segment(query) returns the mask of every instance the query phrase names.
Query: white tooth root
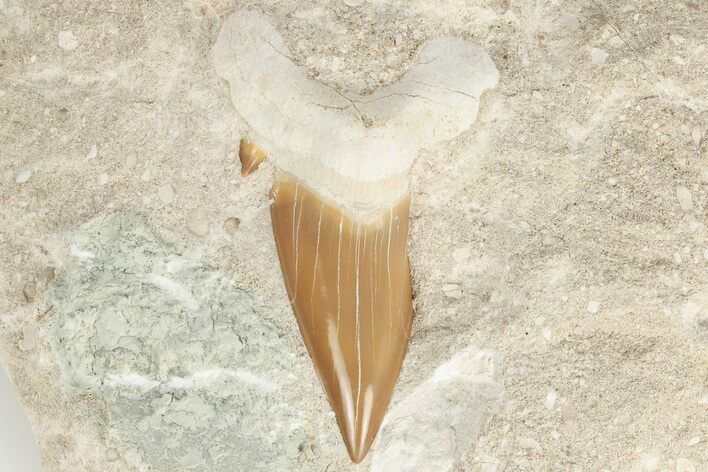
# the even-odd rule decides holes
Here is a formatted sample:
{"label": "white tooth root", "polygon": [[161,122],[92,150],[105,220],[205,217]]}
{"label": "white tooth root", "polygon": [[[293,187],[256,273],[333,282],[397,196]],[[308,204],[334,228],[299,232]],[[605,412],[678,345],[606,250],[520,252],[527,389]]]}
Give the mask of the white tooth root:
{"label": "white tooth root", "polygon": [[302,180],[325,197],[334,197],[340,205],[365,207],[390,206],[405,194],[408,184],[408,171],[419,150],[443,140],[448,140],[467,130],[476,119],[480,95],[498,82],[498,72],[493,62],[483,49],[457,37],[443,36],[425,42],[419,54],[419,62],[405,73],[399,81],[365,96],[338,91],[308,78],[305,70],[294,63],[284,42],[266,15],[252,10],[242,10],[235,13],[224,22],[214,50],[216,72],[227,81],[234,106],[252,129],[255,141],[265,146],[277,166]]}

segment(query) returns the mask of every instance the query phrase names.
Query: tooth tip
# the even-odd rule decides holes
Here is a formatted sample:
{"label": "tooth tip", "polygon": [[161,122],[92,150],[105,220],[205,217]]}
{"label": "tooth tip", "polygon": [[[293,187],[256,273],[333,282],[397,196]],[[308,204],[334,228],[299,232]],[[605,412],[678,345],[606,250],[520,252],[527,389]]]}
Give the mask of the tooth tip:
{"label": "tooth tip", "polygon": [[[354,463],[360,463],[366,456],[378,431],[381,422],[383,418],[383,414],[372,414],[364,418],[364,411],[359,411],[358,420],[349,420],[341,409],[335,408],[335,412],[337,416],[340,427],[341,434],[350,458]],[[387,404],[390,397],[376,399]],[[360,427],[364,424],[368,424],[369,428],[365,431]],[[354,431],[353,437],[350,433]]]}
{"label": "tooth tip", "polygon": [[361,463],[366,456],[370,447],[369,445],[364,448],[356,449],[351,449],[348,447],[349,456],[352,461],[357,464]]}

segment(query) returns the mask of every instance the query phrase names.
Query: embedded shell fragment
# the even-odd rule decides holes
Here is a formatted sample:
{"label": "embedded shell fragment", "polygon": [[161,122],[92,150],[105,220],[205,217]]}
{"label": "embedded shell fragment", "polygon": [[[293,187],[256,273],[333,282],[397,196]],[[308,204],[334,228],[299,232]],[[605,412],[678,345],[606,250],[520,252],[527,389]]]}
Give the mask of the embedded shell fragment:
{"label": "embedded shell fragment", "polygon": [[[233,104],[250,127],[254,141],[263,145],[278,170],[272,193],[271,217],[276,245],[288,295],[304,341],[335,414],[351,459],[359,463],[368,451],[385,415],[404,357],[412,323],[411,278],[406,246],[410,203],[408,172],[420,148],[451,139],[469,128],[476,119],[480,95],[498,81],[498,72],[485,51],[457,37],[445,36],[426,42],[419,53],[419,63],[407,71],[399,81],[365,96],[338,91],[310,79],[292,60],[285,44],[267,17],[256,11],[242,9],[225,21],[214,49],[215,68],[228,83]],[[257,153],[250,142],[241,143],[244,176],[255,166]]]}

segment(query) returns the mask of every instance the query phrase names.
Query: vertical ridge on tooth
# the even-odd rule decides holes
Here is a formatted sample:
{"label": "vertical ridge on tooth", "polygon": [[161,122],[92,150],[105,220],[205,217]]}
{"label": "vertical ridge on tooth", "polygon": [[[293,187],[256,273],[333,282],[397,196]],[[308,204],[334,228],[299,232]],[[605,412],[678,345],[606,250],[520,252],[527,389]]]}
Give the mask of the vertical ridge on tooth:
{"label": "vertical ridge on tooth", "polygon": [[[333,202],[326,200],[296,178],[280,176],[273,186],[271,214],[276,245],[287,290],[304,341],[334,411],[351,459],[359,463],[366,454],[386,412],[404,357],[412,322],[412,297],[410,271],[407,254],[408,219],[410,200],[407,194],[390,208],[366,217],[350,214]],[[379,243],[379,239],[387,241],[386,245]]]}

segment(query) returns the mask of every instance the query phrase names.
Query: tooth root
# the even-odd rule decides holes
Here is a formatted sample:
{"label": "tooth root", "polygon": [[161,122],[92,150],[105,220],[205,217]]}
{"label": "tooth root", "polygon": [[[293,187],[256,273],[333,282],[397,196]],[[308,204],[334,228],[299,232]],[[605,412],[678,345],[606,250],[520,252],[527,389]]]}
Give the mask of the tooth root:
{"label": "tooth root", "polygon": [[239,147],[239,156],[242,166],[241,171],[241,175],[245,177],[256,171],[261,163],[266,158],[266,152],[255,143],[246,138],[242,138]]}
{"label": "tooth root", "polygon": [[304,341],[336,416],[345,443],[352,460],[358,463],[364,458],[378,430],[387,408],[402,364],[412,324],[412,297],[410,273],[406,248],[410,200],[408,194],[390,208],[365,218],[349,214],[336,204],[325,200],[298,180],[282,176],[273,184],[271,214],[276,245],[287,290]]}

